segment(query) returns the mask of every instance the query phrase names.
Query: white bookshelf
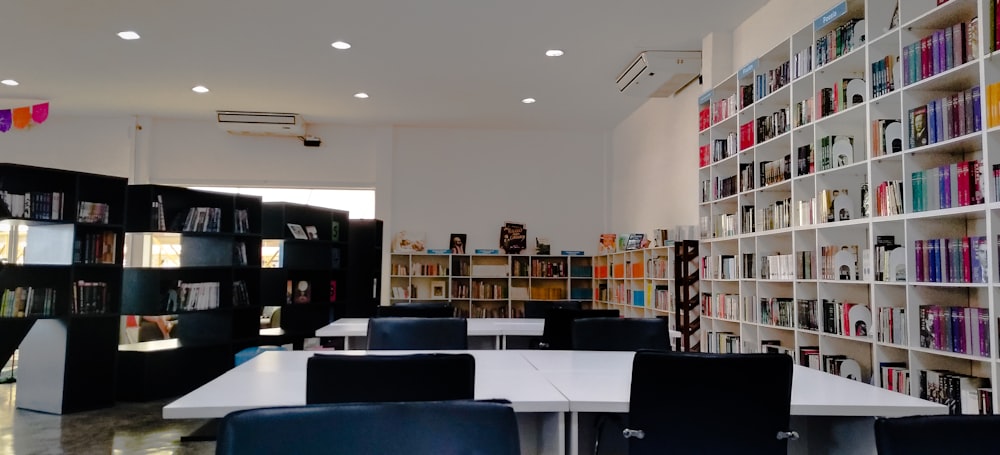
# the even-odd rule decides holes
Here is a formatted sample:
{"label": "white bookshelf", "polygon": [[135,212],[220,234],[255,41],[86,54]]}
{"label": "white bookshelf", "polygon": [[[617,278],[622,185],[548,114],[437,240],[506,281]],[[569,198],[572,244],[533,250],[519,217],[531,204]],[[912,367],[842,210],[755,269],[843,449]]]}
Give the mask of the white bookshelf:
{"label": "white bookshelf", "polygon": [[[780,343],[801,364],[803,354],[815,348],[819,357],[843,355],[857,362],[863,381],[882,386],[880,364],[900,362],[909,370],[909,393],[920,394],[920,370],[942,370],[989,379],[989,405],[995,408],[998,382],[997,329],[1000,293],[995,245],[1000,234],[1000,204],[991,168],[1000,162],[1000,128],[989,128],[987,86],[1000,80],[1000,62],[990,50],[991,0],[908,0],[899,2],[899,26],[888,29],[897,0],[850,0],[828,11],[711,89],[699,99],[699,111],[709,108],[708,125],[700,124],[699,147],[703,157],[707,146],[708,158],[699,169],[702,271],[702,344],[709,349],[726,351],[724,332],[730,332],[730,349],[758,353],[764,341]],[[978,159],[983,170],[980,182],[985,203],[920,211],[922,202],[914,199],[914,173]],[[959,241],[955,257],[982,262],[989,275],[981,282],[929,282],[922,267],[918,274],[917,241],[966,238],[986,237],[981,259],[963,252]],[[948,52],[943,53],[936,74],[914,80],[903,75],[907,47],[938,30],[955,30],[954,24],[966,24],[978,17],[975,56],[967,62],[954,61],[948,70]],[[909,144],[912,110],[979,86],[978,106],[968,97],[969,112],[981,111],[979,127],[955,125],[961,134],[926,145]],[[974,329],[989,353],[946,338],[935,348],[928,336],[949,335],[925,328],[932,317],[921,313],[921,308],[948,307],[943,317],[983,317],[982,325],[951,323],[959,335]],[[864,334],[829,333],[823,300],[854,304],[871,312]],[[796,55],[812,46],[811,67],[790,72],[786,85],[764,94],[755,88],[752,103],[741,105],[741,88],[785,62],[796,68]],[[855,40],[862,31],[866,38],[851,50],[819,66],[816,40],[856,18],[863,20],[854,27]],[[857,78],[864,79],[863,100],[822,116],[817,108],[822,90]],[[889,236],[905,252],[893,260],[905,262],[905,272],[877,279],[878,244]],[[785,109],[788,124],[772,136],[758,138],[756,126],[748,145],[739,147],[748,134],[740,126]],[[902,122],[902,151],[881,153],[882,133],[872,135],[872,123],[883,118]],[[831,150],[841,151],[843,137],[853,137],[853,155],[825,170],[820,152],[826,137],[833,137]],[[836,254],[830,275],[823,276],[823,250],[839,251],[857,246],[856,272],[850,266],[843,275]],[[878,211],[885,181],[902,187],[901,211]],[[887,57],[894,65],[894,91],[874,93],[884,81],[872,68]],[[781,161],[789,155],[789,175],[762,182],[761,163]],[[834,204],[834,221],[823,219],[824,196],[845,188],[850,203]],[[769,318],[761,311],[761,299],[789,301],[787,314]],[[814,170],[798,169],[799,148],[813,146]],[[795,106],[805,100],[812,100],[810,120],[799,123]],[[778,269],[762,277],[761,257],[786,257],[770,264]],[[730,140],[729,154],[713,154],[717,142]],[[788,206],[786,217],[765,213],[764,208]],[[815,300],[815,314],[809,315],[800,301]],[[895,312],[892,328],[879,316]],[[863,192],[867,193],[868,213],[863,214]],[[976,267],[951,271],[960,277]],[[841,219],[840,208],[851,213],[850,219]],[[736,106],[726,110],[716,108],[735,101]],[[809,262],[798,252],[813,252]],[[744,256],[753,254],[753,263],[744,263]],[[816,328],[807,327],[810,319],[818,323]]]}
{"label": "white bookshelf", "polygon": [[593,299],[592,282],[592,256],[532,255],[392,253],[391,258],[390,281],[390,303],[438,301],[451,303],[457,309],[457,314],[472,317],[522,317],[525,301],[558,301],[575,300],[589,302]]}
{"label": "white bookshelf", "polygon": [[671,329],[675,329],[675,310],[674,291],[675,283],[674,274],[675,246],[664,246],[602,254],[594,257],[594,274],[595,304],[603,308],[618,309],[623,316],[632,318],[655,317],[670,317]]}

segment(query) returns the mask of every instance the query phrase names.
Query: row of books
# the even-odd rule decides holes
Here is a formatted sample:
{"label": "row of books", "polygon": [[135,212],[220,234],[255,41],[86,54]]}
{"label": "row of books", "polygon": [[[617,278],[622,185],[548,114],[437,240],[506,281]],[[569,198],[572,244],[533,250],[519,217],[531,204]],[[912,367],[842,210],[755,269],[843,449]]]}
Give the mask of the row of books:
{"label": "row of books", "polygon": [[707,347],[709,353],[721,353],[725,354],[732,353],[743,353],[741,341],[741,337],[731,332],[723,332],[709,331],[706,335]]}
{"label": "row of books", "polygon": [[675,311],[674,296],[670,290],[668,285],[657,285],[652,288],[650,295],[652,302],[652,307],[659,310],[663,310],[671,312]]}
{"label": "row of books", "polygon": [[921,370],[919,374],[920,398],[949,406],[949,414],[992,414],[992,392],[989,379],[954,372],[946,370]]}
{"label": "row of books", "polygon": [[74,238],[73,262],[80,264],[114,264],[116,261],[116,256],[117,232],[103,232],[77,233],[75,240]]}
{"label": "row of books", "polygon": [[850,337],[868,337],[871,324],[871,312],[867,305],[856,303],[844,302],[834,299],[822,299],[823,317],[823,332]]}
{"label": "row of books", "polygon": [[819,269],[819,279],[826,280],[845,280],[852,281],[861,279],[858,268],[859,249],[857,245],[829,245],[820,247]]}
{"label": "row of books", "polygon": [[0,209],[0,217],[8,216],[18,218],[41,220],[62,220],[63,202],[65,195],[61,192],[27,192],[22,194],[5,191],[0,191],[0,198],[4,204]]}
{"label": "row of books", "polygon": [[731,132],[723,139],[715,139],[712,144],[712,158],[713,162],[720,161],[734,155],[738,152],[737,140],[737,136],[735,132]]}
{"label": "row of books", "polygon": [[755,272],[756,268],[756,262],[754,253],[742,253],[741,256],[740,271],[741,269],[741,278],[746,279],[756,279],[756,274]]}
{"label": "row of books", "polygon": [[980,131],[981,127],[980,86],[976,86],[969,89],[931,101],[926,105],[916,107],[908,111],[909,126],[908,131],[909,148],[914,148],[948,140],[954,138]]}
{"label": "row of books", "polygon": [[845,110],[849,108],[864,103],[865,81],[859,78],[845,78],[840,81],[835,83],[830,87],[822,88],[817,91],[816,100],[816,118],[823,118]]}
{"label": "row of books", "polygon": [[919,282],[950,283],[986,283],[989,279],[988,244],[985,236],[973,236],[975,237],[945,238],[918,240],[914,240],[915,268],[915,279]]}
{"label": "row of books", "polygon": [[222,209],[214,207],[191,207],[188,212],[181,229],[186,232],[220,232]]}
{"label": "row of books", "polygon": [[507,298],[506,293],[506,286],[480,281],[472,284],[471,289],[471,298],[476,299],[503,299]]}
{"label": "row of books", "polygon": [[758,322],[770,325],[789,328],[793,327],[794,302],[792,298],[761,298],[759,301],[759,313]]}
{"label": "row of books", "polygon": [[787,85],[792,80],[791,73],[791,68],[790,61],[786,61],[763,74],[756,75],[754,84],[756,93],[758,94],[758,99],[763,98]]}
{"label": "row of books", "polygon": [[787,110],[783,108],[767,116],[761,116],[756,119],[756,142],[761,143],[785,133],[790,130],[790,119]]}
{"label": "row of books", "polygon": [[880,387],[889,390],[909,395],[911,394],[910,381],[910,373],[905,362],[883,362],[879,364],[880,374]]}
{"label": "row of books", "polygon": [[816,62],[817,68],[831,62],[842,55],[847,54],[865,43],[865,21],[860,18],[853,18],[845,23],[833,29],[825,35],[818,37],[815,44]]}
{"label": "row of books", "polygon": [[247,250],[245,242],[234,242],[233,256],[233,260],[235,264],[244,266],[248,264],[248,259]]}
{"label": "row of books", "polygon": [[702,266],[702,277],[714,279],[736,279],[738,272],[735,257],[731,255],[717,255],[713,256],[704,256],[701,258]]}
{"label": "row of books", "polygon": [[760,275],[762,279],[779,280],[791,280],[795,278],[796,270],[795,255],[789,254],[776,254],[763,257],[761,274]]}
{"label": "row of books", "polygon": [[724,319],[735,320],[739,320],[740,316],[740,296],[737,294],[715,293],[717,294],[702,293],[700,297],[703,312],[706,316]]}
{"label": "row of books", "polygon": [[740,102],[740,108],[742,109],[747,107],[754,103],[755,99],[754,86],[753,84],[740,85],[738,91]]}
{"label": "row of books", "polygon": [[751,190],[755,188],[754,165],[751,161],[747,163],[740,163],[739,168],[739,191],[743,192]]}
{"label": "row of books", "polygon": [[792,227],[792,215],[791,211],[792,203],[790,198],[785,199],[776,201],[760,208],[756,209],[758,213],[756,217],[757,224],[755,231],[759,232]]}
{"label": "row of books", "polygon": [[876,119],[871,122],[871,147],[873,156],[882,156],[894,153],[898,153],[902,151],[902,123],[900,119]]}
{"label": "row of books", "polygon": [[414,284],[409,286],[391,286],[391,299],[400,299],[419,298],[416,286]]}
{"label": "row of books", "polygon": [[56,289],[18,286],[12,289],[5,289],[0,300],[0,317],[5,318],[32,317],[43,317],[55,315]]}
{"label": "row of books", "polygon": [[850,135],[837,135],[835,136],[826,136],[819,139],[817,155],[818,153],[819,170],[824,171],[854,164],[864,158],[864,151],[859,147],[855,147],[854,141],[854,137]]}
{"label": "row of books", "polygon": [[796,175],[801,176],[810,174],[815,171],[815,162],[814,149],[812,144],[809,144],[797,147],[796,152],[797,162]]}
{"label": "row of books", "polygon": [[737,102],[737,93],[733,93],[726,98],[721,99],[712,104],[711,115],[712,123],[713,125],[722,121],[736,114],[739,109],[739,106]]}
{"label": "row of books", "polygon": [[880,307],[877,312],[879,326],[877,334],[877,341],[904,346],[908,344],[906,325],[906,309],[901,307]]}
{"label": "row of books", "polygon": [[740,125],[738,134],[740,151],[745,150],[755,145],[755,137],[754,133],[755,121],[749,121]]}
{"label": "row of books", "polygon": [[902,60],[904,85],[908,85],[933,76],[976,59],[978,55],[977,44],[978,18],[973,18],[967,22],[960,22],[941,29],[934,30],[916,42],[906,45],[902,49]]}
{"label": "row of books", "polygon": [[252,302],[250,296],[249,290],[245,281],[241,280],[233,281],[233,296],[232,294],[233,306],[237,307],[244,306],[249,306]]}
{"label": "row of books", "polygon": [[741,207],[741,224],[740,222],[741,233],[751,233],[756,232],[756,207],[751,205],[746,205]]}
{"label": "row of books", "polygon": [[[554,277],[561,278],[567,276],[567,263],[563,261],[553,261],[537,259],[533,259],[531,263],[531,268],[530,273],[532,277]],[[519,268],[523,266],[521,262],[515,261],[513,265],[514,267],[514,276],[521,276]]]}
{"label": "row of books", "polygon": [[712,110],[710,106],[705,106],[699,110],[699,115],[698,119],[699,131],[702,131],[706,129],[711,126],[712,122],[711,115]]}
{"label": "row of books", "polygon": [[162,309],[163,313],[204,310],[218,308],[220,304],[219,296],[220,286],[220,282],[209,282],[187,283],[179,281],[176,288],[170,289],[164,302]]}
{"label": "row of books", "polygon": [[954,306],[920,305],[919,313],[920,347],[981,357],[990,357],[989,310],[985,308],[974,308]]}
{"label": "row of books", "polygon": [[234,233],[246,233],[250,232],[249,215],[248,210],[244,209],[236,209],[234,213]]}
{"label": "row of books", "polygon": [[671,264],[666,256],[659,256],[647,259],[646,264],[646,269],[647,277],[650,278],[666,279],[672,277],[672,272],[669,267]]}
{"label": "row of books", "polygon": [[[447,276],[449,273],[449,267],[445,264],[431,263],[422,263],[414,262],[411,267],[412,276]],[[403,271],[405,271],[405,266],[401,266]]]}
{"label": "row of books", "polygon": [[810,280],[816,278],[815,265],[815,251],[800,251],[795,253],[795,277],[798,279],[806,279]]}
{"label": "row of books", "polygon": [[797,302],[797,327],[800,329],[818,331],[819,329],[817,306],[817,301],[814,299],[799,299]]}
{"label": "row of books", "polygon": [[805,48],[795,53],[792,57],[791,72],[793,80],[811,72],[813,59],[813,48],[811,44]]}
{"label": "row of books", "polygon": [[878,184],[875,189],[875,216],[885,216],[900,215],[904,213],[903,196],[903,182],[900,180],[889,180]]}
{"label": "row of books", "polygon": [[913,211],[918,212],[981,204],[985,202],[983,187],[985,166],[979,159],[948,164],[920,171],[916,171],[911,174],[911,188],[913,196]]}
{"label": "row of books", "polygon": [[815,101],[813,97],[809,97],[794,104],[792,110],[793,113],[792,118],[793,127],[799,127],[811,123],[813,119],[813,114],[816,110],[815,105]]}
{"label": "row of books", "polygon": [[898,61],[898,57],[891,54],[883,58],[874,62],[871,64],[872,86],[872,97],[878,97],[889,93],[895,90],[895,67]]}
{"label": "row of books", "polygon": [[769,161],[759,160],[760,171],[760,177],[761,187],[763,187],[791,179],[791,159],[790,155],[785,155],[783,159],[779,160]]}
{"label": "row of books", "polygon": [[987,124],[989,128],[995,127],[1000,125],[1000,82],[995,82],[988,85],[986,89],[987,101],[986,99],[987,119]]}
{"label": "row of books", "polygon": [[720,237],[724,237],[733,236],[738,234],[736,222],[736,214],[720,214],[713,217],[713,236],[717,238]]}
{"label": "row of books", "polygon": [[[109,204],[83,201],[78,201],[77,222],[85,223],[108,224],[109,220],[109,212],[110,208]],[[61,207],[53,207],[53,212],[58,210],[61,214]]]}

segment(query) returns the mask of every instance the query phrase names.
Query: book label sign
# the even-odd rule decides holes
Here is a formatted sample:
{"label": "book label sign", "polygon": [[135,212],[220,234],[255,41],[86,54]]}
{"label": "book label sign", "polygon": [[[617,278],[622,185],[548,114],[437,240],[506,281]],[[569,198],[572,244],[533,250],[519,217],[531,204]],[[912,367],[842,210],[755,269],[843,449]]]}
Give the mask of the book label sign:
{"label": "book label sign", "polygon": [[428,249],[427,252],[429,254],[450,254],[452,250],[448,249]]}
{"label": "book label sign", "polygon": [[497,249],[476,249],[474,250],[475,254],[499,254],[499,250]]}
{"label": "book label sign", "polygon": [[574,250],[562,250],[561,253],[562,255],[571,256],[582,256],[584,255],[584,251]]}
{"label": "book label sign", "polygon": [[759,63],[759,59],[754,60],[742,68],[741,68],[738,74],[738,78],[743,78],[749,75],[754,71],[755,71]]}
{"label": "book label sign", "polygon": [[698,102],[699,105],[708,104],[714,92],[714,90],[709,90],[703,94],[699,97]]}
{"label": "book label sign", "polygon": [[847,3],[845,0],[822,15],[814,21],[814,30],[819,30],[847,13]]}

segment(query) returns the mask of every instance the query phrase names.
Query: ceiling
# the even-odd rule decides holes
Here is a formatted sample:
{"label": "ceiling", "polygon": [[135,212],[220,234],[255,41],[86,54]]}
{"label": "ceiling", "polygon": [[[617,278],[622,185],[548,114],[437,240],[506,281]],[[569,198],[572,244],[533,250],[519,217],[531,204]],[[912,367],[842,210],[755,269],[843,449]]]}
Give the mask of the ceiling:
{"label": "ceiling", "polygon": [[[715,30],[731,30],[767,0],[107,0],[0,0],[0,78],[20,81],[17,87],[0,86],[0,99],[49,99],[53,114],[142,115],[172,118],[212,119],[215,110],[246,110],[302,113],[307,122],[370,125],[570,129],[611,129],[645,100],[618,94],[614,79],[642,50],[700,50],[702,37]],[[115,33],[133,29],[143,37],[138,41],[122,41]],[[352,49],[340,52],[329,45],[338,39],[352,43]],[[190,91],[195,85],[206,85],[212,92],[200,95]],[[564,49],[563,57],[545,57],[546,49]],[[367,101],[353,98],[354,92],[369,92]],[[520,103],[526,96],[539,100],[533,105]]]}

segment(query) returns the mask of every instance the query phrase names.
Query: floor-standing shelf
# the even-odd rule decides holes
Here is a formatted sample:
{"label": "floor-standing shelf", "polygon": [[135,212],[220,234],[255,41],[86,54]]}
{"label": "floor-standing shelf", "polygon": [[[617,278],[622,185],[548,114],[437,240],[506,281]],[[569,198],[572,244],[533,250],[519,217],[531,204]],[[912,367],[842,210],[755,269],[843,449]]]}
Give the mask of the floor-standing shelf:
{"label": "floor-standing shelf", "polygon": [[673,263],[675,280],[674,293],[676,330],[680,331],[681,337],[677,349],[692,352],[700,352],[701,348],[700,340],[701,312],[699,294],[699,246],[697,241],[684,240],[675,242],[675,254]]}
{"label": "floor-standing shelf", "polygon": [[[234,366],[234,353],[259,343],[260,305],[261,198],[256,196],[236,195],[157,185],[131,185],[128,189],[129,210],[126,224],[130,259],[124,270],[122,314],[134,316],[139,326],[137,343],[123,344],[119,349],[119,398],[127,400],[145,400],[186,393]],[[166,340],[152,320],[167,317],[174,326]]]}
{"label": "floor-standing shelf", "polygon": [[123,244],[126,182],[123,178],[11,164],[0,164],[0,226],[5,265],[0,271],[0,290],[4,295],[0,305],[0,353],[5,363],[15,348],[19,348],[17,407],[58,414],[111,406],[114,402],[114,378]]}
{"label": "floor-standing shelf", "polygon": [[349,213],[345,211],[283,202],[263,203],[263,217],[266,263],[262,271],[262,299],[266,305],[280,306],[280,325],[287,337],[300,346],[304,338],[313,337],[316,330],[332,322],[337,317],[332,310],[352,284],[347,281],[348,248],[350,226]]}
{"label": "floor-standing shelf", "polygon": [[[996,128],[996,85],[1000,78],[995,48],[996,22],[992,0],[912,1],[852,0],[837,5],[699,98],[702,261],[703,344],[709,351],[786,352],[801,364],[913,395],[960,403],[952,412],[994,412],[998,376],[997,319],[1000,302],[996,244],[1000,230],[1000,207],[995,170],[1000,163],[1000,129]],[[972,400],[954,400],[959,394]]]}

